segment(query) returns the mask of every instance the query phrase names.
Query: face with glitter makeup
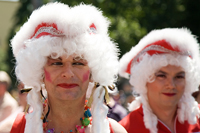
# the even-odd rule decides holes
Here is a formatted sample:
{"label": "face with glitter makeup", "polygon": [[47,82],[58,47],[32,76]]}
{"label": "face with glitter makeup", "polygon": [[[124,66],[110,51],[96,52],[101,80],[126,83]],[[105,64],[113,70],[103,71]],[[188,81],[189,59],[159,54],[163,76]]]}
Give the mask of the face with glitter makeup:
{"label": "face with glitter makeup", "polygon": [[85,98],[86,93],[90,79],[90,74],[91,76],[90,70],[88,64],[86,60],[74,54],[69,56],[68,57],[64,55],[56,59],[54,59],[50,57],[48,57],[47,62],[44,67],[44,75],[45,73],[44,81],[46,89],[48,93],[48,97],[50,97],[54,99],[67,100],[73,100],[81,98]]}

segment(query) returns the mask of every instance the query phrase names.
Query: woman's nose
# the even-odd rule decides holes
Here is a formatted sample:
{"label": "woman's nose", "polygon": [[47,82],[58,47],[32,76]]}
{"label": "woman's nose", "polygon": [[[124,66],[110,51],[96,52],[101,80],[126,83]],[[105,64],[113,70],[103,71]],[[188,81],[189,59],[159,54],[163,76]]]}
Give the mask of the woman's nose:
{"label": "woman's nose", "polygon": [[174,89],[176,85],[175,86],[175,82],[174,79],[168,79],[168,88],[170,89]]}
{"label": "woman's nose", "polygon": [[62,77],[69,78],[75,77],[74,76],[73,70],[72,66],[68,65],[65,66],[61,69],[63,69],[62,72]]}

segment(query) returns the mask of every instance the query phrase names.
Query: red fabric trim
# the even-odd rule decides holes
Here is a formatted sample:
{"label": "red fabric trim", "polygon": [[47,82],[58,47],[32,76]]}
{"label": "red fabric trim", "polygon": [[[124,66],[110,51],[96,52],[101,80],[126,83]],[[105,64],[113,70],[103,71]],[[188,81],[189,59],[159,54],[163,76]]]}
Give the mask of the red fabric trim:
{"label": "red fabric trim", "polygon": [[[30,37],[33,38],[34,37],[38,30],[42,27],[52,27],[56,29],[57,30],[58,30],[57,27],[58,26],[54,23],[50,24],[46,23],[42,23],[38,25],[35,29],[34,34]],[[35,38],[38,38],[42,36],[43,35],[52,35],[50,34],[45,32],[40,34]]]}
{"label": "red fabric trim", "polygon": [[134,58],[128,63],[128,64],[127,68],[125,72],[131,74],[131,65]]}
{"label": "red fabric trim", "polygon": [[[169,44],[171,43],[169,43],[164,40],[161,40],[154,42],[150,44],[145,47],[139,52],[138,52],[136,56],[132,58],[132,60],[128,63],[127,68],[125,72],[129,73],[130,75],[131,71],[130,72],[132,62],[137,55],[142,51],[148,47],[154,45],[158,45],[163,47],[172,51],[180,52],[181,51],[177,48],[179,47],[173,47]],[[163,54],[164,52],[154,50],[150,50],[146,52],[148,53],[148,54],[152,56],[152,55],[157,54]],[[138,61],[139,63],[139,60]]]}
{"label": "red fabric trim", "polygon": [[[140,108],[137,109],[131,112],[118,123],[120,124],[126,129],[128,133],[150,133],[149,129],[146,128],[144,122],[144,118],[143,109],[141,105]],[[200,119],[198,119],[197,123],[193,125],[189,124],[186,120],[184,123],[180,123],[176,117],[175,124],[176,124],[174,128],[176,133],[196,133],[200,131],[200,125],[199,123]],[[157,126],[158,132],[156,133],[171,133],[168,128],[159,121],[158,122]]]}
{"label": "red fabric trim", "polygon": [[96,30],[96,27],[93,22],[90,26],[90,28],[95,28]]}
{"label": "red fabric trim", "polygon": [[[25,126],[26,122],[25,115],[22,111],[22,113],[19,113],[16,118],[12,126],[11,132],[9,133],[24,133]],[[109,121],[110,133],[114,133],[114,131],[111,124],[109,120],[107,121]]]}
{"label": "red fabric trim", "polygon": [[22,113],[19,113],[16,118],[13,125],[12,126],[11,132],[9,133],[24,133],[25,125],[26,122],[25,115],[22,111]]}
{"label": "red fabric trim", "polygon": [[[56,29],[57,30],[58,30],[57,25],[54,23],[50,24],[46,23],[42,23],[38,25],[35,29],[34,34],[29,38],[33,38],[38,31],[41,27],[52,27]],[[54,36],[52,34],[45,32],[43,32],[41,33],[34,38],[40,38],[42,36],[50,35]],[[96,30],[96,27],[93,22],[90,26],[90,28],[95,28]]]}
{"label": "red fabric trim", "polygon": [[[150,46],[154,45],[158,45],[170,50],[179,52],[181,51],[177,48],[179,47],[173,47],[169,44],[171,43],[169,43],[164,40],[161,40],[154,42],[148,45],[141,50],[141,51]],[[156,53],[156,52],[160,52],[159,51],[155,51],[155,53],[153,52],[148,53],[151,55],[152,55]]]}
{"label": "red fabric trim", "polygon": [[44,36],[48,35],[53,36],[52,34],[45,32],[41,32],[43,33],[37,34],[39,35],[34,38],[41,38],[39,37]]}

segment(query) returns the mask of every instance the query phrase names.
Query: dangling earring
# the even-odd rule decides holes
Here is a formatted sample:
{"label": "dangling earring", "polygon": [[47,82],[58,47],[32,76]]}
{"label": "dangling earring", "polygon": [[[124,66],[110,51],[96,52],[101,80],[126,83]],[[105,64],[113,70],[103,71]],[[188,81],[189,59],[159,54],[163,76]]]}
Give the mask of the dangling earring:
{"label": "dangling earring", "polygon": [[[100,86],[100,84],[96,82],[95,83],[95,84],[92,90],[92,93],[90,97],[86,106],[90,108],[93,101],[93,95],[96,88]],[[106,90],[105,91],[104,101],[109,108],[110,108],[108,104],[110,101],[108,91],[106,86],[104,86],[102,87]],[[113,91],[115,87],[116,86],[112,85],[107,87],[109,88],[109,89]]]}
{"label": "dangling earring", "polygon": [[41,119],[44,120],[45,116],[44,112],[47,105],[47,100],[43,94],[42,89],[42,87],[40,91],[42,97],[43,111]]}
{"label": "dangling earring", "polygon": [[104,86],[103,87],[105,91],[105,94],[104,99],[107,106],[108,104],[110,101],[110,100],[107,88]]}
{"label": "dangling earring", "polygon": [[99,87],[99,83],[95,82],[94,85],[93,90],[92,88],[92,92],[90,96],[90,97],[86,106],[89,108],[91,108],[91,107],[93,100],[93,95],[96,88]]}
{"label": "dangling earring", "polygon": [[116,86],[112,85],[107,87],[105,86],[102,87],[105,89],[105,98],[104,96],[105,100],[105,102],[108,106],[108,104],[110,101],[110,100],[107,88],[108,88],[112,91],[116,88],[114,87]]}
{"label": "dangling earring", "polygon": [[[47,125],[48,121],[47,118],[50,111],[50,107],[49,107],[48,103],[48,99],[43,95],[42,88],[41,88],[40,92],[42,97],[43,108],[43,112],[41,118],[43,121],[43,130],[46,131],[47,129]],[[48,110],[46,114],[44,113],[45,111],[45,109],[48,104],[48,106]],[[45,86],[41,86],[43,87]]]}

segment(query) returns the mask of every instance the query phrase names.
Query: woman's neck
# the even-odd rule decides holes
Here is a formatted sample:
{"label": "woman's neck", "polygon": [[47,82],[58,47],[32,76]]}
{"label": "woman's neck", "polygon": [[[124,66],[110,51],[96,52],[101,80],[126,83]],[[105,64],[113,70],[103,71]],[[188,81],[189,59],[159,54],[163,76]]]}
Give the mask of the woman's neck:
{"label": "woman's neck", "polygon": [[172,132],[173,133],[174,133],[174,124],[176,116],[177,107],[171,108],[173,107],[166,108],[155,106],[152,107],[151,105],[151,107],[153,112],[157,117],[157,118],[163,122]]}
{"label": "woman's neck", "polygon": [[71,129],[74,132],[76,125],[82,125],[80,119],[81,118],[84,116],[84,110],[85,100],[84,98],[80,100],[68,101],[60,101],[48,99],[48,102],[50,107],[50,111],[47,119],[48,121],[47,129],[51,129],[54,128],[56,133],[60,133],[62,131],[65,133],[70,131]]}

